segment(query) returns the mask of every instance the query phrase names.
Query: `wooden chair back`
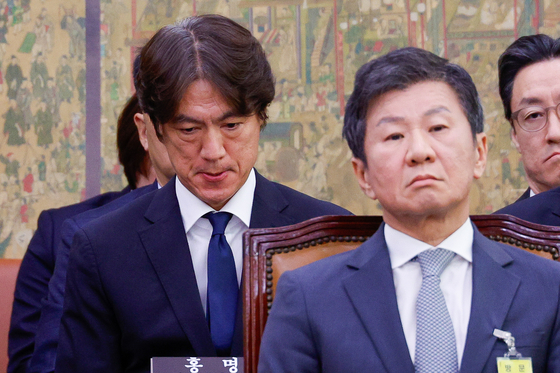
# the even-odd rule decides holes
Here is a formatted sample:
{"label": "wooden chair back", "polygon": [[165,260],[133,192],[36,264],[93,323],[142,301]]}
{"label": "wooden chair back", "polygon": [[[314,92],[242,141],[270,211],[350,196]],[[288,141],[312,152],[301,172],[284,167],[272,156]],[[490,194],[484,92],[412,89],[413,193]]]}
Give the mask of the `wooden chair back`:
{"label": "wooden chair back", "polygon": [[[290,226],[276,228],[250,229],[243,236],[244,248],[244,352],[246,373],[256,373],[261,338],[274,297],[277,281],[284,271],[295,269],[312,262],[332,255],[354,249],[376,232],[382,222],[382,216],[326,216],[312,219]],[[512,245],[552,260],[560,260],[560,227],[545,226],[527,222],[509,215],[477,215],[470,217],[482,234],[491,239]]]}

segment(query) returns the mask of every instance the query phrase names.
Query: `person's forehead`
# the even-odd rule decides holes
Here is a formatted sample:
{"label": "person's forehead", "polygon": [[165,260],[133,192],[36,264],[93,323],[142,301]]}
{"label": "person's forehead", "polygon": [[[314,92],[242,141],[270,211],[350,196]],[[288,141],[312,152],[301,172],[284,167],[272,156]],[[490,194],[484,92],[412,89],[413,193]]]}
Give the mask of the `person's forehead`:
{"label": "person's forehead", "polygon": [[513,82],[512,97],[511,103],[512,109],[518,105],[523,104],[547,104],[548,101],[560,98],[560,58],[553,59],[539,62],[529,65],[521,69],[516,75]]}
{"label": "person's forehead", "polygon": [[[384,93],[370,100],[367,113],[366,118],[370,118],[373,116],[381,116],[393,113],[398,114],[399,112],[404,113],[410,109],[414,108],[423,112],[427,112],[437,106],[441,106],[457,108],[461,108],[461,104],[456,92],[447,82],[428,80],[415,83],[410,85],[404,89],[394,89]],[[463,110],[459,111],[464,115]]]}

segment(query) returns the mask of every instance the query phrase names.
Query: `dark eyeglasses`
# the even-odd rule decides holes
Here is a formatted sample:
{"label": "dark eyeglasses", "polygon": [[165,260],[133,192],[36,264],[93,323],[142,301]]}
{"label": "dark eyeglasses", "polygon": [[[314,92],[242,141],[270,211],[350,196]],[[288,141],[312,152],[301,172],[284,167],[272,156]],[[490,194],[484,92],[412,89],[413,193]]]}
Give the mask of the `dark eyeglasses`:
{"label": "dark eyeglasses", "polygon": [[560,102],[558,105],[545,108],[537,106],[533,106],[521,109],[513,113],[511,117],[513,121],[517,122],[520,128],[528,132],[536,132],[542,129],[547,125],[548,121],[548,110],[554,109],[559,119],[560,117]]}

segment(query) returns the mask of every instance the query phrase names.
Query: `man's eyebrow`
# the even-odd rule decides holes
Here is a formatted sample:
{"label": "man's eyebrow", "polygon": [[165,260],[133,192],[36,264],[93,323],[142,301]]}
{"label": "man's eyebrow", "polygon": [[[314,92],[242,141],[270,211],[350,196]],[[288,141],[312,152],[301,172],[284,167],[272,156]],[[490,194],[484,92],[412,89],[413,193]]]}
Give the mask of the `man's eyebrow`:
{"label": "man's eyebrow", "polygon": [[389,116],[388,117],[384,117],[377,122],[376,127],[386,123],[392,123],[404,121],[405,118],[403,117]]}
{"label": "man's eyebrow", "polygon": [[439,106],[431,109],[425,112],[423,116],[428,116],[440,113],[444,111],[450,113],[450,111],[447,107],[443,106]]}
{"label": "man's eyebrow", "polygon": [[519,105],[529,105],[542,104],[543,102],[544,101],[539,98],[535,97],[525,97],[527,98],[523,98],[519,103]]}
{"label": "man's eyebrow", "polygon": [[[375,126],[379,126],[386,123],[390,123],[401,122],[405,120],[405,118],[404,117],[394,116],[389,116],[381,118]],[[431,109],[427,111],[422,115],[424,116],[428,116],[433,115],[439,113],[443,111],[447,112],[451,112],[450,111],[447,107],[443,106],[439,106]]]}
{"label": "man's eyebrow", "polygon": [[[178,115],[174,117],[172,121],[176,123],[188,123],[199,124],[201,125],[205,123],[204,121],[196,118],[194,118],[185,114],[178,114]],[[217,120],[217,122],[221,122],[227,120],[228,118],[235,117],[240,117],[240,115],[230,110],[228,110],[228,111],[221,115]]]}

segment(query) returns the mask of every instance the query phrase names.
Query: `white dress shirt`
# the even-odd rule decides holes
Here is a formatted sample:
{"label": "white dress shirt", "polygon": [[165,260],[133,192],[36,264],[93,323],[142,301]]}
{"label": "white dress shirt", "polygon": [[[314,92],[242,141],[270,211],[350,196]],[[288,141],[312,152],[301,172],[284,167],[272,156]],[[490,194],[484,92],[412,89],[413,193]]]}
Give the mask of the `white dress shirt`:
{"label": "white dress shirt", "polygon": [[[176,193],[193,264],[197,283],[204,312],[206,312],[207,288],[207,271],[208,249],[213,229],[210,220],[201,217],[209,212],[216,211],[194,195],[176,178]],[[232,250],[236,268],[238,285],[241,281],[243,261],[242,235],[249,227],[256,184],[255,171],[251,170],[249,177],[245,183],[220,211],[229,213],[233,215],[225,230],[226,239]]]}
{"label": "white dress shirt", "polygon": [[[458,362],[460,367],[465,345],[470,314],[472,297],[472,246],[474,233],[470,218],[468,218],[462,226],[436,247],[449,250],[457,254],[443,271],[440,284],[452,322],[456,339]],[[415,357],[416,335],[416,302],[422,280],[422,272],[419,262],[410,261],[422,251],[437,248],[413,238],[385,224],[384,232],[390,258],[396,292],[399,313],[410,355],[413,362]]]}

